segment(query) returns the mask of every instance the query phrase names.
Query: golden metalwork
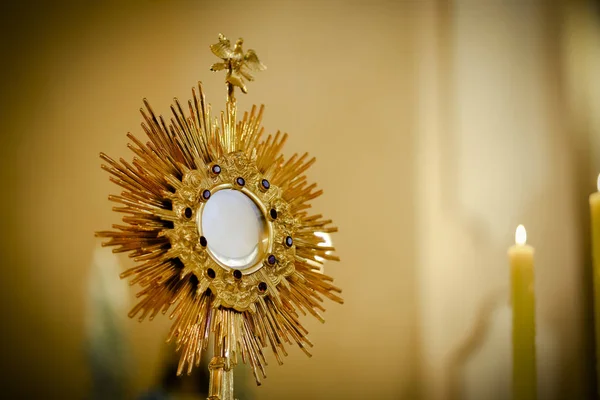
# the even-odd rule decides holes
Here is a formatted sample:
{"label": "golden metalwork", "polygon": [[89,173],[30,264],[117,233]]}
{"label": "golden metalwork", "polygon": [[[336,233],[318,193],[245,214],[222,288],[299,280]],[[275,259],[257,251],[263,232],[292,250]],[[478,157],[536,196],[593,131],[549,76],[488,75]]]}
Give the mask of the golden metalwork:
{"label": "golden metalwork", "polygon": [[242,49],[243,41],[242,37],[238,39],[233,49],[231,47],[230,41],[220,33],[219,38],[219,42],[210,46],[211,52],[224,61],[211,65],[211,71],[227,70],[226,82],[228,87],[228,97],[230,101],[234,100],[233,94],[234,86],[239,87],[243,93],[247,93],[247,88],[244,81],[244,78],[250,81],[254,80],[252,70],[264,71],[267,68],[260,62],[254,50],[248,50],[245,54]]}
{"label": "golden metalwork", "polygon": [[[278,285],[282,278],[289,276],[294,271],[295,255],[295,248],[286,246],[284,242],[287,236],[294,237],[301,222],[294,217],[293,208],[282,197],[282,188],[271,186],[266,192],[259,189],[262,179],[272,179],[269,171],[261,172],[256,165],[256,155],[253,161],[245,152],[234,152],[222,156],[214,162],[222,170],[218,175],[210,174],[208,168],[185,171],[182,180],[173,180],[171,184],[175,189],[175,193],[166,195],[172,202],[172,210],[161,210],[160,215],[163,220],[172,221],[175,226],[163,234],[169,238],[171,246],[166,255],[170,258],[177,258],[184,264],[180,273],[182,278],[192,273],[199,277],[209,278],[200,280],[196,290],[199,295],[209,288],[214,295],[212,307],[225,306],[241,312],[248,310],[256,311],[255,302],[259,296],[265,296],[267,291],[260,292],[259,286],[262,281],[272,288]],[[242,191],[257,204],[265,217],[267,231],[264,255],[275,255],[277,262],[269,266],[266,258],[260,259],[252,266],[241,271],[241,278],[236,278],[232,269],[210,256],[208,249],[200,244],[202,233],[201,216],[205,202],[201,199],[203,192],[208,189],[212,194],[223,189],[234,189]],[[246,183],[239,189],[235,184],[235,179],[242,176]],[[276,210],[277,219],[267,218],[271,210]],[[270,291],[272,296],[277,297],[277,291]]]}
{"label": "golden metalwork", "polygon": [[[288,135],[279,132],[264,139],[261,124],[263,107],[254,107],[239,120],[233,91],[236,86],[247,92],[242,77],[251,81],[248,69],[264,69],[253,50],[243,54],[241,38],[232,50],[227,39],[220,35],[218,44],[211,46],[211,51],[225,61],[213,65],[212,70],[227,69],[228,98],[225,111],[217,118],[212,117],[200,83],[188,103],[189,113],[185,113],[177,98],[171,109],[173,116],[168,124],[162,116],[156,115],[146,100],[142,127],[150,140],[145,143],[128,133],[129,147],[135,154],[132,163],[120,158],[119,162],[102,153],[103,169],[111,173],[110,180],[125,189],[120,195],[110,195],[109,199],[119,204],[113,211],[124,213],[123,224],[112,225],[114,230],[98,232],[97,236],[110,239],[103,245],[117,247],[113,252],[128,252],[137,264],[120,275],[143,288],[137,295],[142,299],[129,313],[130,317],[139,316],[140,321],[163,313],[175,320],[167,341],[175,341],[181,354],[178,373],[190,373],[194,365],[199,366],[202,352],[207,350],[210,335],[214,341],[214,357],[209,366],[211,374],[210,399],[233,399],[233,368],[241,357],[252,369],[258,385],[265,376],[264,347],[271,347],[279,364],[287,353],[284,344],[296,343],[308,355],[307,347],[313,347],[298,317],[309,313],[322,321],[323,296],[342,304],[341,290],[332,284],[332,278],[321,273],[324,260],[337,260],[332,246],[323,246],[318,232],[332,233],[338,230],[319,214],[309,214],[310,201],[323,193],[313,184],[309,184],[304,173],[315,161],[306,154],[285,159],[280,153]],[[202,241],[201,219],[206,189],[212,193],[224,189],[239,190],[255,202],[267,221],[260,257],[255,264],[239,273],[216,259]],[[235,184],[238,177],[244,178],[245,185]]]}

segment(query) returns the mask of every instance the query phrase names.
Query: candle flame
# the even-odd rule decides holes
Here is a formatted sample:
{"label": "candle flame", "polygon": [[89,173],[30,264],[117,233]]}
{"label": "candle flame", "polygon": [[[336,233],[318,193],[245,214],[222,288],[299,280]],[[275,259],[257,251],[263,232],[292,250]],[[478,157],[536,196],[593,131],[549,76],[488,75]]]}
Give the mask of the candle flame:
{"label": "candle flame", "polygon": [[515,238],[515,242],[519,245],[523,245],[525,244],[527,239],[527,235],[525,227],[523,225],[519,225],[516,229]]}
{"label": "candle flame", "polygon": [[[315,255],[314,260],[310,259],[307,260],[308,264],[317,269],[320,274],[324,273],[324,264],[326,260],[319,256]],[[324,240],[317,245],[320,247],[332,247],[332,242],[331,237],[329,233],[321,232],[315,232],[314,235]],[[326,251],[326,254],[331,254],[331,251]]]}
{"label": "candle flame", "polygon": [[[323,242],[319,243],[319,246],[330,247],[332,246],[332,242],[331,237],[329,233],[321,232],[315,232],[314,235],[323,239]],[[326,260],[321,257],[315,255],[315,259],[322,263]]]}
{"label": "candle flame", "polygon": [[599,173],[597,180],[597,188],[600,193],[600,175]]}

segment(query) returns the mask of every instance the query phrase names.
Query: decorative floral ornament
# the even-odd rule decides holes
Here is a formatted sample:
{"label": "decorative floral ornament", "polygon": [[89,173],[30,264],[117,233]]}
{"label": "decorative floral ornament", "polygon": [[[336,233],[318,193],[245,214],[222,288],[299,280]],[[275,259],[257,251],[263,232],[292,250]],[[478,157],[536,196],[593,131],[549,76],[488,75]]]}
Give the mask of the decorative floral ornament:
{"label": "decorative floral ornament", "polygon": [[[263,140],[261,122],[263,107],[254,107],[238,121],[234,90],[236,86],[246,93],[244,79],[253,80],[250,69],[265,70],[254,51],[243,52],[241,38],[231,50],[229,40],[220,34],[219,42],[210,48],[223,61],[212,66],[212,70],[227,70],[228,99],[225,112],[213,119],[200,84],[188,104],[189,112],[187,116],[177,98],[171,109],[173,116],[168,123],[154,112],[145,99],[142,126],[150,141],[144,143],[131,134],[126,135],[133,142],[127,146],[136,154],[132,161],[114,160],[102,153],[103,169],[111,173],[110,180],[125,189],[120,195],[112,195],[108,198],[120,205],[113,210],[125,214],[122,224],[113,225],[114,230],[98,232],[97,236],[110,239],[103,245],[117,247],[113,252],[129,252],[137,265],[121,274],[143,288],[138,294],[141,300],[128,315],[152,319],[160,312],[175,320],[167,340],[176,342],[181,355],[178,373],[191,372],[193,365],[199,366],[202,351],[207,350],[210,334],[214,335],[214,357],[209,366],[211,372],[210,399],[232,399],[233,383],[232,368],[237,364],[239,356],[252,367],[257,383],[265,376],[264,347],[270,347],[281,365],[286,344],[295,343],[308,354],[307,348],[312,346],[298,316],[308,313],[322,321],[323,296],[342,304],[341,292],[322,271],[323,260],[339,260],[332,254],[334,247],[322,245],[322,233],[337,232],[330,220],[309,212],[311,200],[322,194],[315,184],[309,184],[304,173],[315,161],[306,154],[285,159],[280,153],[288,135],[277,132]],[[238,212],[244,204],[256,210],[256,217],[251,223],[259,227],[257,243],[247,256],[235,259],[223,257],[223,236],[211,233],[236,220],[231,213]],[[258,232],[240,223],[230,234],[248,230],[251,236]],[[235,199],[236,207],[223,211],[225,198]]]}

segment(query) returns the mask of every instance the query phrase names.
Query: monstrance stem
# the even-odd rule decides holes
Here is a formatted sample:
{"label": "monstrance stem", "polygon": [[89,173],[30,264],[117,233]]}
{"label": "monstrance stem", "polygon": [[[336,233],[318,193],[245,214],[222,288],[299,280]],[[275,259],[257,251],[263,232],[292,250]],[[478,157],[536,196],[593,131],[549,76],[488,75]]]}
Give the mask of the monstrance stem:
{"label": "monstrance stem", "polygon": [[235,400],[233,394],[234,390],[233,383],[233,369],[227,356],[223,352],[224,346],[221,344],[215,344],[215,355],[211,360],[208,367],[210,372],[209,389],[209,395],[208,400]]}

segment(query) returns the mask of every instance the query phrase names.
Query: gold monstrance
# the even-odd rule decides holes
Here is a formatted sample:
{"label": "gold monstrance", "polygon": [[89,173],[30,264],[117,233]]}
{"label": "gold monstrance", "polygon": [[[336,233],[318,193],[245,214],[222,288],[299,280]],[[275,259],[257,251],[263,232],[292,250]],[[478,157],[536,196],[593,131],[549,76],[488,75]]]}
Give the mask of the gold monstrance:
{"label": "gold monstrance", "polygon": [[110,180],[123,188],[121,195],[111,195],[108,199],[119,204],[114,210],[125,214],[122,224],[113,225],[114,230],[98,232],[97,236],[110,239],[102,245],[117,246],[113,252],[129,252],[137,265],[121,274],[143,288],[137,295],[142,299],[129,313],[130,318],[139,315],[140,321],[166,312],[174,322],[167,341],[174,340],[181,355],[177,373],[190,373],[194,365],[199,366],[202,352],[207,350],[211,335],[215,354],[209,365],[210,374],[209,399],[233,400],[233,368],[240,358],[251,366],[257,383],[265,376],[265,347],[271,348],[279,364],[286,353],[285,345],[294,342],[307,354],[312,344],[307,338],[307,331],[299,321],[299,315],[309,313],[322,321],[323,296],[342,304],[341,290],[332,285],[332,278],[321,273],[323,260],[339,260],[332,254],[334,247],[323,245],[323,233],[337,232],[328,219],[310,212],[310,201],[323,193],[313,184],[309,184],[304,173],[315,161],[306,154],[285,159],[280,153],[288,134],[278,133],[263,140],[261,122],[264,107],[254,107],[238,121],[234,88],[247,92],[245,81],[253,81],[252,71],[266,69],[253,50],[243,51],[241,38],[232,48],[229,40],[220,34],[218,43],[209,47],[222,60],[211,67],[212,71],[225,70],[228,96],[225,111],[213,118],[200,84],[188,103],[189,114],[185,113],[177,98],[171,109],[173,115],[169,122],[155,114],[145,99],[142,127],[150,140],[145,144],[130,133],[126,136],[133,142],[127,146],[136,154],[131,162],[121,159],[117,162],[101,152]]}

